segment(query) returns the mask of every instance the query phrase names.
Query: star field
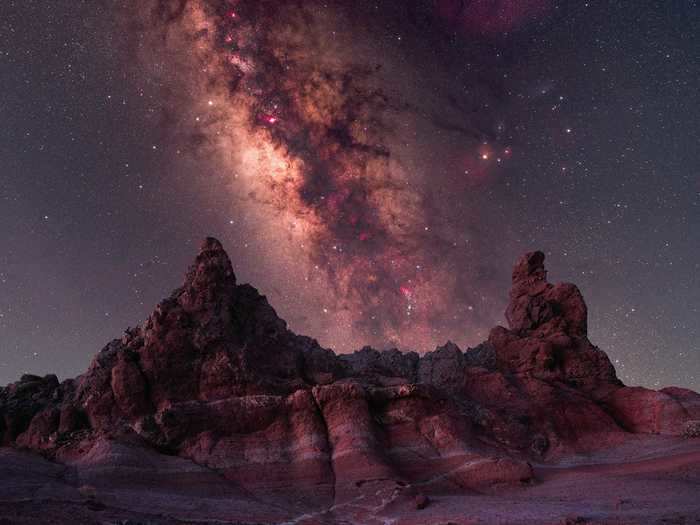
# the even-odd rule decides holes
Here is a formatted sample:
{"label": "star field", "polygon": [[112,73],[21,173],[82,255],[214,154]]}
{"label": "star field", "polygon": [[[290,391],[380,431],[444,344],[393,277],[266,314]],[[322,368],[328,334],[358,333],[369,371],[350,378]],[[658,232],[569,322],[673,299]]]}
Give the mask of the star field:
{"label": "star field", "polygon": [[77,375],[104,344],[144,318],[178,283],[204,235],[220,237],[230,254],[239,280],[258,287],[295,331],[318,338],[322,344],[346,352],[368,344],[426,351],[450,338],[464,348],[484,340],[492,326],[503,323],[512,263],[521,252],[544,249],[551,280],[577,283],[589,306],[590,339],[609,354],[624,382],[656,387],[672,384],[700,389],[700,209],[699,10],[696,2],[485,2],[430,1],[402,2],[261,2],[212,0],[127,2],[79,1],[54,5],[25,0],[0,6],[0,247],[0,383],[5,384],[24,372]]}

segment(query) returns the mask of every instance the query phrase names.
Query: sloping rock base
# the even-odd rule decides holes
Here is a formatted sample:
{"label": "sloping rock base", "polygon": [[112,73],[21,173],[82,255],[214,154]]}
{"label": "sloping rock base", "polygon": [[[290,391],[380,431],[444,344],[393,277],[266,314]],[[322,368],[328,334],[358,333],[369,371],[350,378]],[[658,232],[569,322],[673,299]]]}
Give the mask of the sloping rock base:
{"label": "sloping rock base", "polygon": [[[527,253],[515,264],[505,327],[495,327],[486,342],[465,352],[450,342],[425,355],[365,348],[351,355],[337,355],[309,338],[294,334],[253,286],[238,284],[228,257],[218,240],[208,238],[183,282],[140,327],[133,328],[99,352],[84,375],[59,383],[55,376],[25,376],[0,391],[0,507],[0,523],[39,523],[54,511],[60,524],[70,514],[76,523],[102,523],[130,519],[262,523],[447,523],[535,523],[580,518],[585,523],[616,516],[637,524],[677,513],[685,520],[700,516],[689,487],[698,488],[700,443],[692,436],[700,416],[700,394],[674,387],[656,391],[621,384],[606,354],[587,340],[587,307],[576,285],[548,283],[542,252]],[[650,505],[663,494],[665,504]]]}

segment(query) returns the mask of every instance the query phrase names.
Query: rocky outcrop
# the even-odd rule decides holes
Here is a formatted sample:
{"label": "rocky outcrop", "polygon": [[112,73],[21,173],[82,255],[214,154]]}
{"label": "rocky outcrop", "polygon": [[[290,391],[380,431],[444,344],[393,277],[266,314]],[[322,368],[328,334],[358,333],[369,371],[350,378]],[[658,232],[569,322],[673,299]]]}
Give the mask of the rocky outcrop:
{"label": "rocky outcrop", "polygon": [[616,416],[619,423],[626,429],[633,432],[677,435],[682,432],[685,423],[697,415],[697,408],[700,404],[700,395],[691,392],[681,397],[677,398],[664,391],[655,391],[639,387],[626,387],[614,391],[606,400],[608,407]]}
{"label": "rocky outcrop", "polygon": [[700,395],[677,387],[657,391],[626,387],[619,381],[607,356],[587,339],[587,307],[576,285],[548,283],[541,251],[525,254],[515,265],[507,313],[508,327],[495,327],[484,344],[463,351],[451,341],[424,356],[392,350],[381,352],[368,347],[349,355],[336,355],[312,339],[294,334],[253,286],[238,284],[228,256],[217,239],[206,239],[182,286],[161,302],[141,326],[132,328],[97,354],[84,375],[59,384],[55,376],[26,376],[0,391],[0,443],[33,450],[63,462],[75,462],[103,442],[127,443],[189,460],[219,473],[245,491],[274,494],[277,500],[305,508],[336,505],[370,494],[384,498],[413,486],[489,492],[494,486],[530,482],[534,475],[529,462],[552,460],[564,454],[593,450],[624,439],[631,433],[682,434],[690,421],[700,419]]}

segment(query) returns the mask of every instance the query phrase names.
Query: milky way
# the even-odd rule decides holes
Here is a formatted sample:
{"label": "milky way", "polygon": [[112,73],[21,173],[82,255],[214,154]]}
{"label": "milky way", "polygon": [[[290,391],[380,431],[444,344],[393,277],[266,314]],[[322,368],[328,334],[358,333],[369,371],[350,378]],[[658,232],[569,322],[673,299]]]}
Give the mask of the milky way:
{"label": "milky way", "polygon": [[0,385],[26,372],[75,377],[104,343],[143,320],[180,279],[205,235],[220,238],[231,257],[239,281],[256,286],[294,330],[338,351],[352,351],[366,344],[427,352],[451,339],[463,348],[480,343],[503,317],[513,261],[525,251],[544,250],[551,280],[577,283],[588,303],[590,339],[609,354],[624,382],[655,387],[674,384],[700,389],[700,279],[697,232],[700,227],[698,61],[700,11],[690,2],[605,2],[570,0],[261,0],[93,0],[87,2],[3,1],[0,19],[0,118]]}
{"label": "milky way", "polygon": [[[465,246],[464,235],[450,232],[431,189],[444,183],[439,164],[433,172],[410,165],[416,152],[399,152],[401,142],[415,134],[416,121],[426,120],[458,137],[465,181],[463,190],[487,176],[488,160],[507,161],[512,151],[493,134],[480,129],[475,119],[467,114],[450,118],[426,114],[422,105],[403,92],[382,69],[386,66],[353,42],[364,34],[352,28],[352,11],[315,2],[205,1],[159,1],[140,10],[148,40],[148,57],[154,52],[179,55],[183,93],[176,96],[171,106],[186,109],[176,117],[190,123],[182,128],[196,150],[215,157],[233,182],[229,190],[272,226],[264,236],[270,255],[282,250],[299,252],[297,260],[326,299],[322,314],[331,314],[322,329],[334,346],[349,347],[358,339],[377,344],[432,344],[436,333],[458,336],[477,319],[497,318],[495,312],[473,305],[484,301],[478,242]],[[177,66],[162,57],[166,68]]]}

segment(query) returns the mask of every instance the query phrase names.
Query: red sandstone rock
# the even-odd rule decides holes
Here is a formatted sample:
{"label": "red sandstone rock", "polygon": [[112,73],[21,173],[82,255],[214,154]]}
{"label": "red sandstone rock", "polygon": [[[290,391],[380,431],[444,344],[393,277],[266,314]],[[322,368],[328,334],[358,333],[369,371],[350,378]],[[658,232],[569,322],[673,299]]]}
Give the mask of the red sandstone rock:
{"label": "red sandstone rock", "polygon": [[639,387],[624,387],[613,392],[606,401],[612,413],[625,429],[632,432],[678,435],[682,433],[685,424],[689,419],[689,415],[680,401],[662,391],[655,391]]}
{"label": "red sandstone rock", "polygon": [[513,284],[510,294],[510,302],[506,311],[506,317],[512,330],[519,332],[527,332],[539,329],[540,333],[562,332],[572,336],[585,336],[587,331],[587,307],[577,287],[567,283],[553,285],[547,282],[544,266],[544,254],[538,251],[526,254],[517,261],[512,276]]}
{"label": "red sandstone rock", "polygon": [[519,484],[535,477],[528,459],[541,461],[621,443],[630,432],[681,435],[690,421],[700,419],[700,394],[674,387],[658,391],[623,387],[606,355],[587,339],[587,308],[575,285],[547,283],[542,252],[527,253],[516,263],[506,316],[510,328],[494,327],[487,342],[465,352],[451,342],[425,355],[368,349],[340,357],[309,338],[292,333],[263,296],[249,285],[238,285],[229,258],[217,240],[206,239],[181,288],[159,304],[147,320],[98,352],[85,375],[59,384],[55,376],[27,376],[0,391],[0,442],[41,452],[62,461],[91,461],[111,449],[106,442],[166,452],[208,467],[249,493],[274,495],[274,499],[303,510],[350,504],[362,498],[366,505],[384,505],[406,487],[416,483],[432,489],[483,491],[502,484]]}
{"label": "red sandstone rock", "polygon": [[465,464],[451,476],[461,487],[472,489],[485,489],[497,484],[514,484],[528,482],[535,478],[531,465],[525,461],[515,460],[508,458],[480,458]]}

